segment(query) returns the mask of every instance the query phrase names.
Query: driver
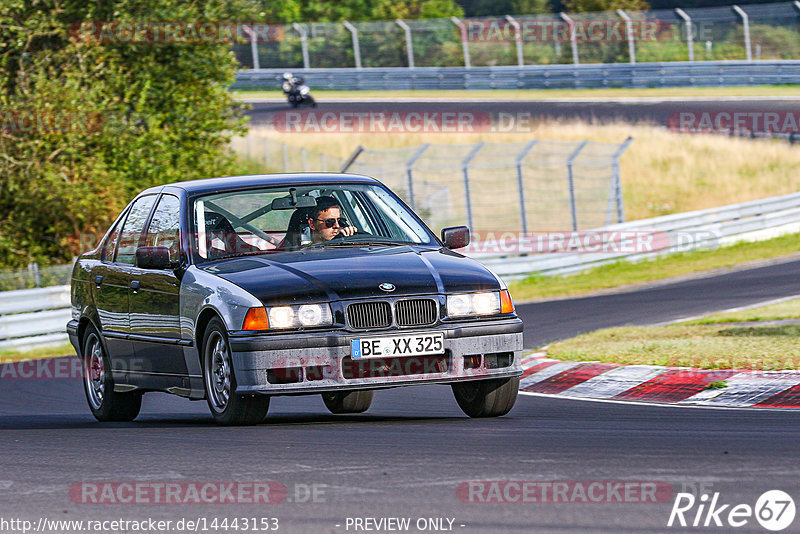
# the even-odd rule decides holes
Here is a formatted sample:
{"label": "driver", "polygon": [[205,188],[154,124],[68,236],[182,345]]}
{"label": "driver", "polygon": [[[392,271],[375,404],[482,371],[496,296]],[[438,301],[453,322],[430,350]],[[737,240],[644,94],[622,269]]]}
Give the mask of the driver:
{"label": "driver", "polygon": [[338,236],[351,236],[356,233],[357,229],[349,224],[342,216],[339,202],[334,198],[330,196],[321,196],[316,199],[317,204],[309,213],[308,224],[311,230],[311,237],[312,243],[318,243],[330,240]]}

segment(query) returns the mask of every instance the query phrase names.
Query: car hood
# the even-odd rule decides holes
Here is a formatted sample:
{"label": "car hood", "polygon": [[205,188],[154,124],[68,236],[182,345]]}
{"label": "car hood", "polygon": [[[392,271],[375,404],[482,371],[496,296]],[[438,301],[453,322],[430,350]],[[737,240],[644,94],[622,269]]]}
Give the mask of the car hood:
{"label": "car hood", "polygon": [[[500,289],[500,284],[492,273],[478,262],[449,250],[402,246],[397,247],[349,248],[324,248],[226,260],[202,267],[208,271],[243,288],[267,305],[373,297],[429,294]],[[395,285],[394,291],[387,292],[378,288],[382,283]]]}

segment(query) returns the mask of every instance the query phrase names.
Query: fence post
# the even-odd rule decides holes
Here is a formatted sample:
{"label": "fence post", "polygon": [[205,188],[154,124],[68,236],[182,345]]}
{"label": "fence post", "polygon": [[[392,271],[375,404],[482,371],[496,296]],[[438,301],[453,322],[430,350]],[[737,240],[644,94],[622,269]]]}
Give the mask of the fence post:
{"label": "fence post", "polygon": [[343,25],[351,32],[352,42],[355,60],[355,68],[360,69],[362,68],[361,57],[359,42],[358,31],[356,27],[351,23],[348,20],[343,21]]}
{"label": "fence post", "polygon": [[468,35],[466,26],[458,17],[452,16],[450,20],[459,28],[461,37],[462,44],[462,48],[464,60],[464,64],[465,68],[471,68],[469,45],[468,39]]}
{"label": "fence post", "polygon": [[629,52],[630,64],[636,64],[635,45],[633,27],[632,20],[625,11],[621,9],[617,9],[616,11],[619,16],[625,21]]}
{"label": "fence post", "polygon": [[509,15],[505,15],[506,20],[515,28],[515,37],[516,45],[517,61],[519,66],[524,66],[524,59],[522,37],[520,24],[513,17]]}
{"label": "fence post", "polygon": [[358,157],[365,149],[360,145],[359,145],[349,157],[343,162],[342,166],[339,171],[340,173],[344,173],[348,171],[349,167],[353,164]]}
{"label": "fence post", "polygon": [[687,35],[687,41],[689,61],[695,61],[693,46],[692,21],[688,14],[680,8],[676,8],[675,11],[677,15],[681,17],[684,21],[686,25]]}
{"label": "fence post", "polygon": [[250,37],[251,54],[252,58],[253,65],[253,69],[260,69],[259,59],[258,54],[257,37],[257,33],[253,29],[246,25],[243,25],[242,28]]}
{"label": "fence post", "polygon": [[522,169],[522,162],[529,153],[538,140],[533,140],[528,143],[518,155],[515,162],[517,173],[518,189],[520,209],[520,214],[522,222],[522,228],[523,234],[527,234],[527,219],[524,189],[524,183]]}
{"label": "fence post", "polygon": [[480,149],[484,146],[485,142],[478,142],[462,162],[462,170],[464,183],[465,197],[468,225],[470,229],[474,229],[472,211],[470,191],[470,186],[468,168],[470,161],[476,156]]}
{"label": "fence post", "polygon": [[404,30],[407,50],[408,64],[408,68],[412,69],[415,68],[414,60],[413,47],[412,37],[410,28],[403,20],[398,18],[394,21]]}
{"label": "fence post", "polygon": [[579,63],[579,58],[577,44],[577,36],[576,31],[575,24],[574,20],[565,13],[561,11],[560,16],[568,25],[570,30],[570,40],[572,51],[573,60],[573,64],[577,65],[581,63]]}
{"label": "fence post", "polygon": [[301,25],[296,22],[292,23],[292,25],[295,30],[299,33],[301,40],[301,44],[303,63],[303,69],[309,69],[310,67],[309,53],[308,49],[307,34],[306,30]]}
{"label": "fence post", "polygon": [[307,172],[307,151],[305,147],[301,147],[301,152],[302,166],[303,172]]}
{"label": "fence post", "polygon": [[407,188],[409,199],[409,203],[413,211],[416,210],[415,201],[413,182],[413,175],[412,170],[414,165],[427,149],[430,145],[430,143],[425,143],[418,149],[406,163],[406,172]]}
{"label": "fence post", "polygon": [[614,154],[612,162],[613,186],[616,203],[617,213],[617,222],[621,223],[625,221],[624,206],[622,194],[619,160],[623,154],[634,140],[633,136],[629,136]]}
{"label": "fence post", "polygon": [[286,143],[282,143],[283,160],[284,172],[288,172],[289,168],[288,146]]}
{"label": "fence post", "polygon": [[326,155],[325,153],[321,153],[320,158],[321,156],[321,162],[322,170],[323,172],[327,172],[327,160]]}
{"label": "fence post", "polygon": [[39,268],[38,263],[34,262],[29,264],[29,271],[33,277],[35,286],[37,288],[41,287],[41,281]]}
{"label": "fence post", "polygon": [[747,61],[752,61],[752,53],[750,33],[749,24],[749,18],[746,12],[741,8],[737,5],[733,5],[732,7],[735,12],[742,18],[746,52]]}
{"label": "fence post", "polygon": [[568,185],[570,201],[570,208],[572,223],[572,227],[573,231],[577,231],[577,221],[576,204],[574,184],[573,165],[574,160],[579,154],[583,148],[587,145],[589,141],[582,141],[575,151],[568,157],[567,161],[568,181]]}
{"label": "fence post", "polygon": [[264,137],[264,156],[265,166],[268,167],[270,166],[269,147],[269,141],[268,137]]}

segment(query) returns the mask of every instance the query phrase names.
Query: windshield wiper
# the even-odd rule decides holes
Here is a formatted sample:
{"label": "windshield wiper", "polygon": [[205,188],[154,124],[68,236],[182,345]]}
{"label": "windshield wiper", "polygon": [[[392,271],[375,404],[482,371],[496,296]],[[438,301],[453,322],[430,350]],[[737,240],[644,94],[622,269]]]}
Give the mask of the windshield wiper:
{"label": "windshield wiper", "polygon": [[410,243],[388,240],[364,239],[366,240],[336,240],[319,242],[306,245],[305,248],[320,247],[324,247],[329,246],[333,247],[338,246],[354,246],[359,247],[376,245],[395,246],[399,246],[414,245]]}
{"label": "windshield wiper", "polygon": [[284,251],[284,249],[279,249],[275,248],[277,249],[272,249],[260,251],[252,251],[232,253],[221,255],[215,256],[206,260],[207,261],[211,261],[223,259],[228,259],[237,257],[252,256],[262,255],[275,253]]}

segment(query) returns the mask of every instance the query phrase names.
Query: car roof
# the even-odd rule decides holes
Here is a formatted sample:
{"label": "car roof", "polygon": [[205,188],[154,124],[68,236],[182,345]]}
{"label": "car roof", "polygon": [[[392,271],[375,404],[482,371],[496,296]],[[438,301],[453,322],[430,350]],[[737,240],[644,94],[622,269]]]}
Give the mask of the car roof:
{"label": "car roof", "polygon": [[222,192],[228,190],[244,189],[265,186],[320,184],[340,183],[345,182],[351,183],[380,184],[378,180],[367,176],[352,174],[314,172],[307,173],[283,173],[252,175],[233,176],[194,180],[166,184],[151,188],[141,193],[143,194],[157,192],[167,187],[182,189],[188,194],[192,195],[197,194]]}

